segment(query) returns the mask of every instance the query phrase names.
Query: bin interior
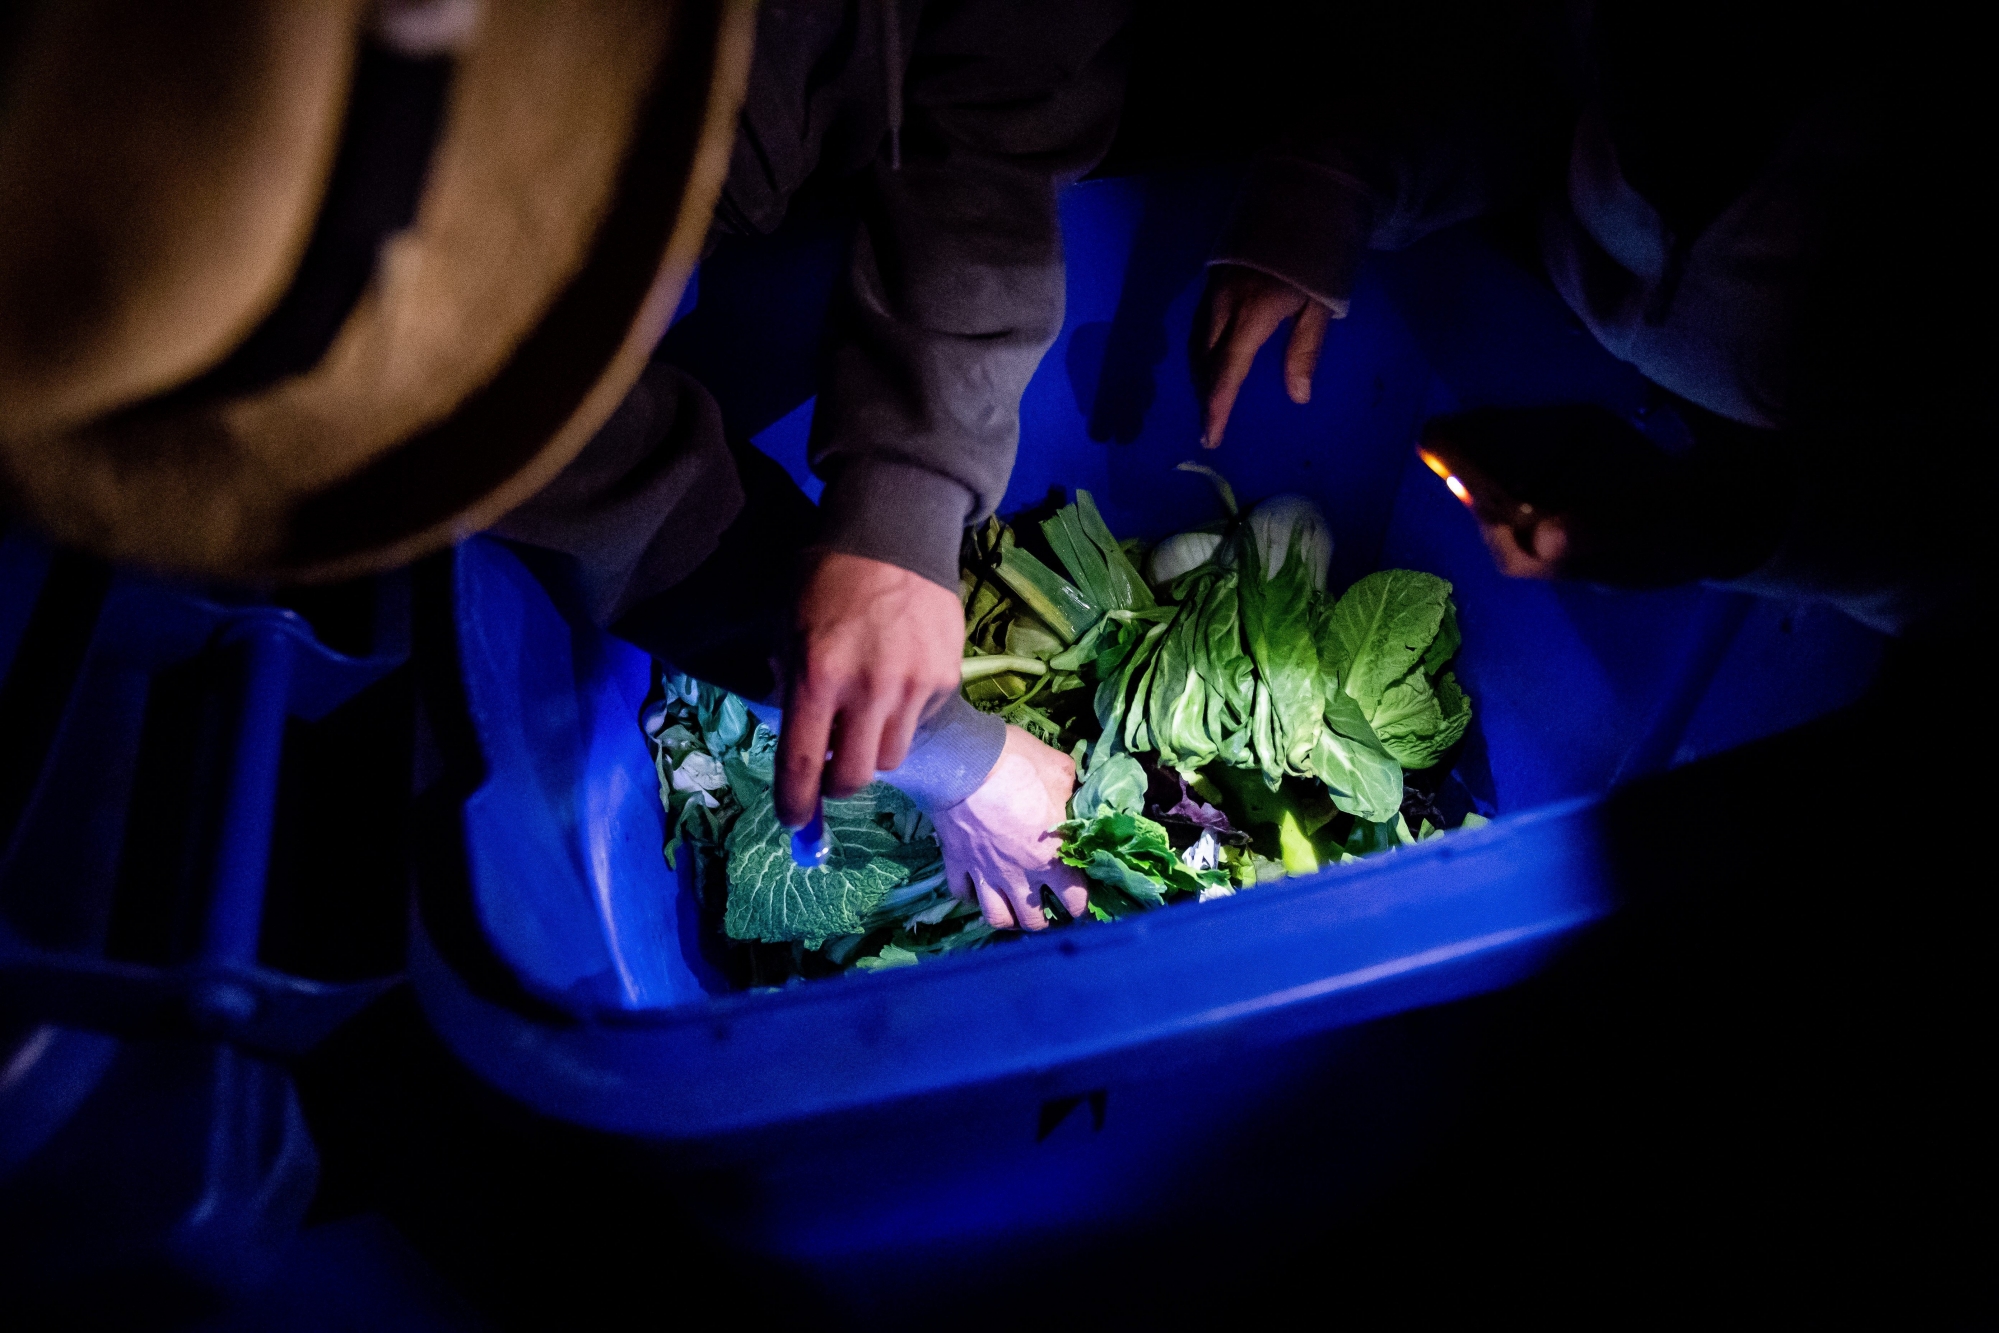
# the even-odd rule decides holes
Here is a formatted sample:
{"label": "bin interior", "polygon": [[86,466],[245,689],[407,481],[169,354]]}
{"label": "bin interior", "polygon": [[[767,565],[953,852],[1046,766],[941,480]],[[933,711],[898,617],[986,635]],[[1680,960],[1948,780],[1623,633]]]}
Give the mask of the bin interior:
{"label": "bin interior", "polygon": [[[656,780],[636,724],[651,668],[643,654],[585,627],[503,546],[468,542],[454,563],[462,684],[486,774],[461,816],[473,917],[492,952],[539,1008],[471,984],[419,922],[410,971],[429,1022],[474,1074],[521,1105],[628,1145],[617,1186],[639,1216],[670,1210],[733,1250],[799,1274],[830,1308],[887,1318],[989,1283],[990,1273],[1131,1241],[1120,1260],[1169,1280],[1190,1236],[1274,1246],[1293,1226],[1353,1215],[1435,1139],[1478,1075],[1480,1008],[1450,1003],[1527,977],[1617,903],[1620,871],[1602,817],[1612,782],[1789,728],[1859,697],[1877,666],[1881,641],[1829,609],[1774,605],[1700,587],[1640,595],[1500,580],[1467,516],[1411,454],[1418,422],[1460,404],[1595,400],[1636,414],[1644,384],[1590,342],[1553,295],[1471,228],[1363,263],[1351,316],[1331,329],[1312,403],[1298,408],[1282,395],[1273,346],[1258,360],[1216,463],[1247,500],[1290,489],[1315,496],[1335,528],[1334,582],[1386,565],[1427,569],[1454,582],[1465,639],[1457,667],[1476,713],[1458,773],[1498,817],[1488,827],[1212,902],[1063,930],[906,969],[736,994],[701,960],[690,888],[665,870]],[[1041,499],[1050,485],[1090,488],[1118,534],[1157,537],[1212,514],[1209,487],[1174,466],[1200,452],[1183,350],[1209,240],[1229,198],[1226,178],[1190,176],[1089,182],[1063,198],[1069,270],[1067,324],[1028,390],[1008,510]],[[716,388],[726,416],[802,475],[814,329],[839,262],[838,232],[823,227],[719,252],[704,266],[699,305],[670,332],[666,351]]]}
{"label": "bin interior", "polygon": [[[1245,385],[1222,448],[1203,452],[1184,352],[1207,246],[1229,197],[1225,177],[1196,175],[1092,181],[1069,190],[1062,204],[1069,277],[1066,325],[1023,399],[1020,454],[1003,513],[1037,502],[1053,487],[1090,489],[1117,535],[1156,538],[1216,515],[1209,483],[1174,466],[1193,457],[1223,469],[1245,501],[1292,490],[1317,499],[1334,528],[1333,588],[1382,566],[1426,569],[1453,582],[1465,638],[1457,669],[1476,711],[1458,773],[1481,803],[1502,817],[1605,791],[1615,781],[1789,728],[1858,698],[1879,660],[1881,639],[1828,607],[1784,604],[1696,586],[1643,594],[1501,579],[1469,518],[1411,452],[1417,425],[1430,414],[1466,406],[1592,400],[1645,420],[1648,386],[1588,338],[1551,291],[1468,226],[1362,264],[1350,317],[1331,325],[1310,405],[1292,405],[1282,391],[1274,339]],[[634,721],[650,680],[646,655],[587,627],[501,546],[477,540],[461,551],[457,571],[466,693],[489,769],[465,809],[477,914],[494,948],[530,992],[579,1014],[655,1012],[708,1003],[728,989],[699,951],[690,887],[665,867],[655,777]],[[671,332],[666,350],[714,382],[728,418],[762,428],[756,440],[816,491],[805,462],[811,341],[839,263],[839,234],[824,227],[781,238],[750,257],[724,251],[703,272],[700,303]]]}

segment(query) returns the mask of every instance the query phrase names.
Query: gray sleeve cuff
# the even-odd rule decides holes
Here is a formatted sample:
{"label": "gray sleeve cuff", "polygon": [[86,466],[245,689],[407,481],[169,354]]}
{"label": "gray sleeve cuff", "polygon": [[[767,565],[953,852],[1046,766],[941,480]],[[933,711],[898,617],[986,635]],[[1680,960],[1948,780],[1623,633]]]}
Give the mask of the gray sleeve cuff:
{"label": "gray sleeve cuff", "polygon": [[1210,264],[1231,264],[1260,271],[1295,286],[1339,317],[1347,312],[1356,264],[1367,243],[1379,202],[1374,191],[1353,174],[1287,154],[1274,153],[1261,156],[1248,172]]}
{"label": "gray sleeve cuff", "polygon": [[862,458],[845,461],[827,485],[822,501],[822,547],[877,560],[910,570],[957,594],[959,590],[959,552],[974,497],[960,482],[923,468],[890,460]]}
{"label": "gray sleeve cuff", "polygon": [[902,766],[877,776],[906,793],[923,811],[934,812],[961,802],[978,789],[992,771],[1005,744],[1006,726],[1000,717],[980,711],[956,694],[919,728]]}

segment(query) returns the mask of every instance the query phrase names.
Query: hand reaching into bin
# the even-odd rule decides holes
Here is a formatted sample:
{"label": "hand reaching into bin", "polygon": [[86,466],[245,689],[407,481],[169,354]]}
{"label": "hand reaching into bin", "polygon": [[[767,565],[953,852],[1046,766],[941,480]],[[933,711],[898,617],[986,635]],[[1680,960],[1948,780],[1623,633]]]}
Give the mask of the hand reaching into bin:
{"label": "hand reaching into bin", "polygon": [[[964,638],[963,609],[957,598],[928,579],[884,562],[836,552],[819,558],[798,599],[774,794],[780,820],[794,829],[810,821],[821,794],[845,797],[904,764],[919,722],[957,697]],[[1000,928],[1042,929],[1041,888],[1053,888],[1074,915],[1088,904],[1080,872],[1060,863],[1054,827],[1064,819],[1075,779],[1071,760],[1017,727],[1008,726],[997,761],[971,795],[933,813],[948,870],[960,897],[974,891],[987,921]]]}
{"label": "hand reaching into bin", "polygon": [[925,577],[885,562],[834,551],[817,558],[798,597],[785,686],[785,717],[776,768],[775,800],[780,821],[797,829],[809,822],[822,795],[850,796],[875,780],[876,772],[900,767],[920,722],[959,690],[964,637],[963,609],[956,596]]}
{"label": "hand reaching into bin", "polygon": [[1208,285],[1194,319],[1191,358],[1202,399],[1203,446],[1212,449],[1220,444],[1236,398],[1259,349],[1286,320],[1294,321],[1283,360],[1286,390],[1293,403],[1307,404],[1329,321],[1347,313],[1321,303],[1296,286],[1253,268],[1217,263],[1209,269]]}
{"label": "hand reaching into bin", "polygon": [[1043,910],[1043,889],[1052,890],[1071,917],[1083,915],[1089,902],[1083,873],[1059,860],[1060,835],[1053,831],[1065,818],[1076,780],[1071,759],[1016,726],[1007,726],[1004,749],[987,780],[967,799],[933,814],[949,882],[958,898],[974,892],[986,922],[998,928],[1044,929],[1048,921]]}

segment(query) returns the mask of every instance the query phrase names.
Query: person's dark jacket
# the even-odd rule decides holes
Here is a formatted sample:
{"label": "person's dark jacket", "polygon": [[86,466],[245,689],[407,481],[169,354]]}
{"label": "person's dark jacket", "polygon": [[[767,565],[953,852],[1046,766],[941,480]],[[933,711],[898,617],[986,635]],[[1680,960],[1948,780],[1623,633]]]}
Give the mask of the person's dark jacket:
{"label": "person's dark jacket", "polygon": [[[1951,133],[1950,116],[1910,74],[1906,32],[1853,28],[1838,14],[1786,3],[1571,5],[1566,18],[1531,10],[1493,21],[1496,39],[1437,59],[1443,40],[1416,40],[1417,57],[1400,52],[1399,87],[1374,70],[1372,99],[1328,100],[1324,119],[1257,159],[1211,262],[1261,269],[1343,315],[1362,250],[1402,248],[1449,224],[1540,197],[1542,262],[1564,300],[1601,344],[1721,428],[1713,455],[1752,446],[1781,460],[1790,512],[1776,513],[1756,566],[1697,570],[1770,595],[1831,601],[1871,626],[1899,631],[1957,599],[1970,577],[1961,556],[1962,515],[1947,518],[1952,378],[1937,354],[1943,217],[1957,171],[1925,152]],[[1691,492],[1734,485],[1726,457],[1713,474],[1690,480]],[[1937,195],[1924,210],[1904,191],[1918,184]]]}
{"label": "person's dark jacket", "polygon": [[836,302],[809,447],[812,465],[824,479],[822,542],[833,549],[894,563],[956,590],[963,528],[992,512],[1004,493],[1016,450],[1020,395],[1063,321],[1064,274],[1055,196],[1104,156],[1121,107],[1127,0],[768,0],[760,9],[754,66],[717,226],[734,231],[769,232],[782,222],[792,198],[809,180],[860,176],[861,213],[843,289]]}

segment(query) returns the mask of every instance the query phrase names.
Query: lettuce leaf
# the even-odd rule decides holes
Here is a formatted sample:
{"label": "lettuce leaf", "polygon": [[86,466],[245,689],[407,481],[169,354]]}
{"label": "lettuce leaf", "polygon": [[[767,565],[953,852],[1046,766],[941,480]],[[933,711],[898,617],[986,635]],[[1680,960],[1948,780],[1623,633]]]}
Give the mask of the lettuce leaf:
{"label": "lettuce leaf", "polygon": [[1433,677],[1449,661],[1455,656],[1462,643],[1462,636],[1458,623],[1454,602],[1447,598],[1437,636],[1423,655],[1422,670]]}
{"label": "lettuce leaf", "polygon": [[1139,762],[1128,754],[1119,754],[1105,759],[1094,766],[1071,798],[1071,811],[1075,819],[1088,821],[1103,813],[1142,814],[1148,783],[1147,776]]}
{"label": "lettuce leaf", "polygon": [[[1462,644],[1449,582],[1417,571],[1391,570],[1369,575],[1356,583],[1329,611],[1321,628],[1322,666],[1339,682],[1335,692],[1354,702],[1381,749],[1406,769],[1430,767],[1463,736],[1471,718],[1471,703],[1450,673],[1438,674]],[[1344,733],[1351,739],[1358,734],[1350,728]]]}
{"label": "lettuce leaf", "polygon": [[1303,535],[1293,533],[1291,554],[1273,575],[1266,572],[1254,547],[1246,544],[1243,574],[1238,583],[1242,633],[1258,678],[1252,736],[1258,765],[1272,790],[1285,774],[1310,775],[1312,755],[1322,728],[1326,687],[1321,669],[1320,650],[1314,633],[1317,597],[1308,560],[1296,547]]}
{"label": "lettuce leaf", "polygon": [[[1165,828],[1140,814],[1111,809],[1087,819],[1072,820],[1057,828],[1062,835],[1061,860],[1082,869],[1097,885],[1110,887],[1142,906],[1162,905],[1168,892],[1198,893],[1203,888],[1225,887],[1230,881],[1226,871],[1215,869],[1197,871],[1184,864],[1173,850]],[[1095,904],[1099,894],[1093,888],[1092,899]],[[1106,914],[1122,914],[1111,907]]]}
{"label": "lettuce leaf", "polygon": [[1470,720],[1470,702],[1451,673],[1445,673],[1434,685],[1418,671],[1388,689],[1371,721],[1382,746],[1406,768],[1418,769],[1430,767],[1462,736]]}
{"label": "lettuce leaf", "polygon": [[1338,808],[1364,820],[1380,821],[1394,818],[1403,800],[1403,767],[1371,729],[1358,704],[1342,691],[1336,690],[1328,695],[1324,729],[1314,752],[1313,768]]}
{"label": "lettuce leaf", "polygon": [[1334,605],[1323,626],[1324,656],[1344,691],[1371,717],[1388,689],[1421,666],[1425,654],[1439,638],[1452,585],[1436,576],[1412,570],[1386,570],[1367,575],[1349,588]]}

